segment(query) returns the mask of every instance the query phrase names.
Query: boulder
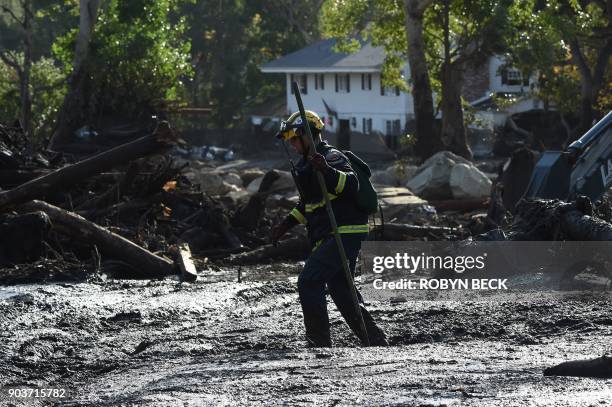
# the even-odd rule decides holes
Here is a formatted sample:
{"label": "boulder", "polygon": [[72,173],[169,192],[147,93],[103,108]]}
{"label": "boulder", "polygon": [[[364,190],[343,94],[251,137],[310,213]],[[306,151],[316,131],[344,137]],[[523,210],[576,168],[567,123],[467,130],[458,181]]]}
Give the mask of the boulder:
{"label": "boulder", "polygon": [[380,185],[400,186],[404,185],[407,181],[413,177],[417,170],[416,166],[412,165],[397,163],[390,166],[383,170],[374,171],[371,178],[372,183]]}
{"label": "boulder", "polygon": [[203,192],[209,195],[224,195],[232,191],[236,191],[238,188],[234,185],[225,182],[219,173],[208,171],[199,172],[191,171],[184,174],[193,184],[199,184],[202,191]]}
{"label": "boulder", "polygon": [[486,197],[490,195],[492,183],[488,177],[474,166],[461,163],[453,166],[449,178],[449,183],[453,198],[457,199],[470,198],[477,198]]}
{"label": "boulder", "polygon": [[233,172],[229,172],[221,175],[224,182],[229,183],[227,184],[233,185],[239,188],[240,188],[244,187],[242,179],[237,173]]}
{"label": "boulder", "polygon": [[[268,192],[279,192],[284,191],[295,190],[296,188],[293,178],[290,172],[278,170],[275,171],[279,174],[279,178],[273,183]],[[247,185],[247,191],[252,194],[257,193],[264,177],[265,176],[260,176]]]}
{"label": "boulder", "polygon": [[260,177],[264,177],[265,172],[259,169],[255,168],[251,168],[245,170],[240,173],[240,176],[243,182],[243,186],[247,186],[254,180]]}
{"label": "boulder", "polygon": [[479,198],[483,196],[488,196],[491,186],[490,180],[469,161],[448,151],[442,151],[427,159],[416,171],[416,175],[406,183],[406,187],[422,198],[430,200],[440,200],[470,198]]}

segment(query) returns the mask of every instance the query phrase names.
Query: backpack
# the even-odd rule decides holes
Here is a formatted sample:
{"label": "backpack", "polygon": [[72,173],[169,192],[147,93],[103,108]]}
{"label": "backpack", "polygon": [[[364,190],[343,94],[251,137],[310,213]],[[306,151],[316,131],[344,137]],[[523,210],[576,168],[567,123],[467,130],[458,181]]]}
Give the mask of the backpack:
{"label": "backpack", "polygon": [[371,175],[371,171],[368,165],[360,158],[351,151],[346,150],[341,152],[343,152],[349,160],[350,164],[358,179],[359,183],[359,190],[357,198],[357,206],[369,215],[376,213],[379,207],[378,196],[370,180]]}

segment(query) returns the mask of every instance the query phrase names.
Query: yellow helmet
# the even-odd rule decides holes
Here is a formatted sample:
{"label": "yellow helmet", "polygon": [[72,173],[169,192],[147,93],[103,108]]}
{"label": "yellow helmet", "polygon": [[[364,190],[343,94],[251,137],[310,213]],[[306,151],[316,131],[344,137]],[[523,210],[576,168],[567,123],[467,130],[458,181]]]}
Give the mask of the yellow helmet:
{"label": "yellow helmet", "polygon": [[[299,110],[296,112],[292,113],[286,121],[281,121],[280,129],[277,137],[281,138],[285,141],[297,136],[295,129],[302,127],[302,121]],[[305,110],[305,114],[309,125],[320,131],[324,128],[324,123],[320,117],[314,112],[309,110]]]}

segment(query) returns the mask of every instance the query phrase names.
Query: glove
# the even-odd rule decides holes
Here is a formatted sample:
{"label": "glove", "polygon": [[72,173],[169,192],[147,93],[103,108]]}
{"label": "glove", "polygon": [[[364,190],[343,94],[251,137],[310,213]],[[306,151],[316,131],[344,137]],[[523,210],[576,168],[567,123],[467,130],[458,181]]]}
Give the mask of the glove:
{"label": "glove", "polygon": [[278,242],[285,234],[288,231],[289,227],[287,222],[283,221],[283,222],[273,227],[271,231],[270,240],[272,244],[276,247],[278,244]]}
{"label": "glove", "polygon": [[329,165],[322,154],[317,153],[310,157],[309,156],[309,160],[313,168],[322,173],[325,173],[329,171],[331,167]]}

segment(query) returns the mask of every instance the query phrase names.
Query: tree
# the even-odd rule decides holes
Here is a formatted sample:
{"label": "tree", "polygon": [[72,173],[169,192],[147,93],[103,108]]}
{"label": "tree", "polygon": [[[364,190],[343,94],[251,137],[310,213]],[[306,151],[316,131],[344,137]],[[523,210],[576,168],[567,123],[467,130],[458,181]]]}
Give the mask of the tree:
{"label": "tree", "polygon": [[58,149],[72,141],[74,131],[84,125],[96,126],[98,119],[109,116],[134,119],[153,112],[183,98],[183,82],[189,80],[191,69],[189,58],[190,43],[184,37],[185,25],[184,19],[175,16],[181,0],[135,0],[127,2],[118,0],[106,0],[101,8],[98,0],[81,0],[79,28],[71,31],[56,42],[53,47],[55,55],[71,73],[70,89],[65,100],[58,126],[52,139],[51,148]]}
{"label": "tree", "polygon": [[49,148],[59,150],[72,136],[72,131],[76,129],[82,123],[87,120],[88,114],[88,94],[89,74],[84,64],[89,53],[90,41],[97,18],[100,0],[80,0],[79,27],[72,66],[72,73],[70,74],[68,91],[65,97],[63,105],[60,111],[57,127],[50,141]]}
{"label": "tree", "polygon": [[[401,78],[401,68],[407,56],[411,72],[411,89],[415,104],[417,152],[423,159],[445,147],[467,158],[471,158],[471,153],[467,144],[461,97],[463,73],[468,66],[481,64],[489,56],[503,48],[503,34],[507,24],[508,0],[445,0],[438,2],[423,0],[405,0],[402,7],[395,1],[389,0],[373,2],[362,0],[337,1],[329,0],[323,10],[322,17],[325,34],[341,39],[344,51],[359,45],[353,38],[358,35],[371,41],[373,45],[383,45],[387,56],[383,73],[385,83],[406,87]],[[437,96],[441,98],[442,126],[441,135],[434,129],[434,98],[432,88],[437,91]]]}
{"label": "tree", "polygon": [[441,65],[440,74],[441,83],[442,137],[449,149],[455,153],[471,160],[472,154],[468,145],[463,113],[461,92],[463,87],[463,78],[465,70],[470,66],[480,66],[492,55],[505,49],[506,45],[504,40],[508,30],[508,9],[510,5],[508,1],[459,1],[443,0],[434,7],[439,24],[442,28],[442,38],[443,60]]}
{"label": "tree", "polygon": [[26,135],[31,137],[32,133],[32,124],[31,117],[32,105],[30,89],[30,80],[32,64],[32,20],[34,17],[34,10],[32,6],[32,0],[21,0],[19,3],[19,13],[11,2],[3,4],[1,8],[2,12],[7,14],[21,37],[21,56],[16,51],[0,48],[0,60],[10,67],[14,69],[17,74],[19,81],[20,105],[20,123]]}
{"label": "tree", "polygon": [[417,155],[424,159],[443,149],[442,139],[434,129],[434,109],[433,98],[425,51],[425,42],[423,38],[423,24],[424,12],[433,2],[428,0],[405,0],[405,28],[408,41],[407,54],[410,68],[414,105],[416,128],[415,132],[416,140],[415,148]]}
{"label": "tree", "polygon": [[605,109],[605,102],[611,75],[609,67],[612,53],[612,1],[587,1],[552,0],[545,3],[539,0],[531,0],[522,2],[522,7],[513,6],[511,10],[514,32],[514,38],[510,43],[509,60],[526,74],[537,74],[539,78],[538,96],[543,99],[547,107],[553,103],[559,110],[563,116],[576,114],[579,118],[579,123],[571,129],[564,120],[568,132],[567,144],[591,128],[594,119],[608,112],[597,109]]}
{"label": "tree", "polygon": [[192,43],[192,57],[195,73],[194,80],[190,85],[190,92],[193,103],[199,106],[210,106],[213,111],[212,117],[214,124],[220,127],[230,127],[237,122],[246,106],[250,104],[260,103],[272,97],[281,97],[285,94],[277,78],[262,74],[259,70],[259,66],[264,63],[300,48],[319,37],[317,16],[322,0],[311,1],[305,0],[224,0],[223,2],[215,1],[199,1],[194,4],[183,4],[182,11],[187,17],[188,35]]}
{"label": "tree", "polygon": [[402,9],[397,2],[390,0],[372,2],[367,0],[333,1],[329,0],[324,4],[321,16],[322,30],[325,36],[338,39],[338,51],[351,52],[358,50],[362,44],[357,38],[370,41],[375,46],[383,46],[386,56],[382,71],[383,85],[396,86],[404,90],[409,90],[402,73],[407,58],[410,67],[411,89],[413,97],[416,128],[415,133],[415,150],[418,156],[425,159],[434,153],[443,149],[440,133],[435,128],[434,105],[429,64],[430,60],[427,56],[427,39],[424,30],[425,13],[434,2],[429,0],[405,0]]}

